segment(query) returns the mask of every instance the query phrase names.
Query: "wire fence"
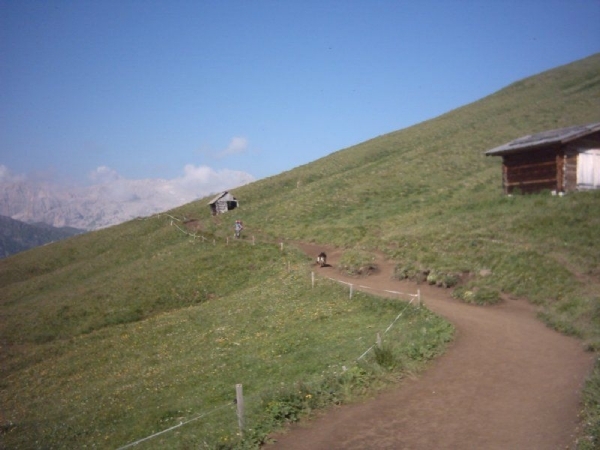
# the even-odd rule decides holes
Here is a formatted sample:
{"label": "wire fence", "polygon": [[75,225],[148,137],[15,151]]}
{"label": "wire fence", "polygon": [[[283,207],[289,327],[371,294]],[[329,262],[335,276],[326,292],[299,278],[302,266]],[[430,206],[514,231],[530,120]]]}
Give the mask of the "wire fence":
{"label": "wire fence", "polygon": [[[193,221],[193,219],[188,220],[185,216],[181,218],[176,217],[167,213],[160,213],[144,218],[140,218],[137,220],[147,220],[155,218],[161,218],[162,215],[170,219],[170,226],[174,227],[182,234],[190,237],[194,239],[194,240],[199,239],[203,242],[209,242],[212,240],[213,244],[216,245],[217,241],[216,237],[209,238],[202,234],[195,232],[191,232],[187,229],[183,228],[180,224],[185,224]],[[234,234],[232,237],[235,241],[246,242],[244,239],[236,238]],[[251,240],[252,244],[256,244],[256,239],[254,235],[251,235]],[[227,245],[229,242],[229,237],[227,236],[223,238]]]}
{"label": "wire fence", "polygon": [[123,450],[132,447],[136,446],[141,443],[149,440],[176,429],[182,426],[213,414],[226,408],[232,408],[231,402],[229,403],[216,408],[215,408],[210,411],[202,413],[194,417],[184,421],[182,421],[178,424],[171,427],[148,436],[120,447],[116,450]]}
{"label": "wire fence", "polygon": [[[369,286],[357,284],[357,287],[362,290],[366,290],[375,292],[379,292],[400,297],[404,296],[410,299],[405,305],[405,306],[385,330],[383,334],[388,333],[404,313],[408,307],[410,305],[415,301],[417,302],[417,306],[421,307],[421,296],[419,289],[416,294],[407,293],[396,291],[379,289]],[[329,277],[323,277],[332,281],[349,286],[350,298],[352,298],[353,288],[354,290],[354,284]],[[358,357],[356,361],[363,359],[367,354],[380,344],[380,339],[378,334],[377,342],[367,349],[362,355]]]}
{"label": "wire fence", "polygon": [[[124,450],[179,428],[192,422],[199,420],[224,409],[229,408],[233,409],[234,405],[230,402],[206,412],[201,413],[187,420],[182,421],[178,424],[153,434],[130,443],[117,449],[118,450]],[[404,296],[410,298],[402,309],[383,332],[384,335],[388,333],[402,316],[406,312],[407,308],[416,301],[419,307],[421,304],[420,290],[415,294],[406,293],[397,291],[386,290],[382,290],[363,285],[357,285],[358,288],[378,292],[382,292],[389,295]],[[364,358],[377,347],[381,346],[380,335],[381,334],[377,333],[377,339],[375,343],[368,348],[359,356],[354,361],[358,362]],[[353,284],[332,278],[328,277],[322,277],[337,283],[346,285],[352,288]],[[238,409],[238,415],[237,419],[240,424],[243,420]],[[344,365],[342,370],[347,370]],[[240,427],[240,433],[244,432]],[[239,405],[239,398],[237,402]]]}
{"label": "wire fence", "polygon": [[[352,298],[353,292],[355,287],[363,291],[370,291],[376,293],[383,293],[383,296],[395,296],[399,299],[407,299],[403,308],[383,332],[384,335],[388,333],[402,316],[410,305],[415,302],[419,308],[422,305],[421,300],[421,294],[419,289],[415,294],[397,291],[380,289],[360,284],[355,284],[329,277],[320,277],[337,283],[348,286],[350,292],[349,297]],[[227,408],[232,408],[236,406],[229,402],[228,403],[215,408],[209,411],[201,413],[180,423],[120,447],[116,450],[124,450],[138,445],[142,443],[177,429],[183,426],[211,415]],[[210,240],[204,236],[194,233],[190,233],[182,228],[176,223],[186,221],[165,213],[161,213],[149,218],[156,217],[165,216],[171,219],[170,225],[175,227],[182,233],[195,239],[200,238],[204,241]],[[381,345],[380,334],[377,332],[377,338],[375,343],[368,348],[359,356],[355,360],[356,363],[363,359],[372,351],[377,347]],[[240,415],[241,413],[238,406],[238,415],[237,419],[240,424],[240,433],[243,432],[242,427],[243,419]],[[312,287],[315,288],[315,274],[311,271]],[[243,400],[237,399],[236,404],[243,403]],[[282,250],[284,243],[280,243]],[[251,242],[255,243],[254,236]],[[342,370],[347,370],[344,365]]]}

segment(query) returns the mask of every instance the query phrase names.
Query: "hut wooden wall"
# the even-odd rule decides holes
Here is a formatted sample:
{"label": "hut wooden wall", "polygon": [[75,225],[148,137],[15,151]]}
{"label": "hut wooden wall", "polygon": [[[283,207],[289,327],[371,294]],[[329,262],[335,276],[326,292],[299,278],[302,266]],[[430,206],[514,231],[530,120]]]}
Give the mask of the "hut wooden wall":
{"label": "hut wooden wall", "polygon": [[567,149],[565,153],[564,174],[563,181],[564,191],[567,192],[575,191],[577,188],[577,175],[578,153],[577,149],[573,148],[571,149]]}
{"label": "hut wooden wall", "polygon": [[[544,189],[555,190],[562,190],[562,183],[563,179],[562,175],[563,157],[559,147],[551,147],[516,154],[506,155],[503,158],[503,182],[505,193],[511,193],[517,189],[521,192],[528,193],[539,191]],[[559,175],[558,163],[561,167]]]}

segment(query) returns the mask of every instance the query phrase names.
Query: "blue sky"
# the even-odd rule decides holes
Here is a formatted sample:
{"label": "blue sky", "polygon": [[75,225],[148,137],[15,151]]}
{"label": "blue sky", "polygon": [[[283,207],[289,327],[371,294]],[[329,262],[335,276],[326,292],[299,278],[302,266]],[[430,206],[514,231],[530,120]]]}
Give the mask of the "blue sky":
{"label": "blue sky", "polygon": [[197,1],[58,1],[0,0],[0,175],[46,177],[58,182],[96,183],[104,176],[127,179],[173,179],[210,173],[234,185],[242,174],[258,179],[274,175],[377,136],[413,125],[484,97],[520,79],[600,52],[600,0],[534,0],[316,1]]}

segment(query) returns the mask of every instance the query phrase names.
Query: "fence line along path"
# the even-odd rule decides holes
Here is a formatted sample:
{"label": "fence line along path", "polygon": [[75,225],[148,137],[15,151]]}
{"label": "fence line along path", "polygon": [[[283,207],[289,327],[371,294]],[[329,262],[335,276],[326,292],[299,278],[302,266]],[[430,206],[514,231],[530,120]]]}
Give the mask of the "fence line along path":
{"label": "fence line along path", "polygon": [[[560,334],[546,327],[535,315],[535,309],[524,300],[508,300],[494,307],[480,307],[463,304],[451,298],[449,290],[420,285],[423,304],[452,322],[457,329],[456,338],[444,355],[433,362],[425,373],[414,379],[405,380],[376,398],[363,403],[334,408],[311,421],[291,426],[287,432],[274,436],[275,442],[266,446],[267,449],[305,450],[362,449],[478,449],[499,450],[560,449],[573,448],[580,426],[578,415],[583,384],[593,366],[594,354],[584,352],[580,341]],[[402,283],[391,279],[393,267],[379,256],[377,273],[359,281],[361,285],[382,291],[411,290]],[[350,283],[356,283],[355,279],[346,278],[334,270],[342,251],[317,245],[297,244],[312,258],[324,250],[332,267],[316,268],[317,275],[330,277]]]}

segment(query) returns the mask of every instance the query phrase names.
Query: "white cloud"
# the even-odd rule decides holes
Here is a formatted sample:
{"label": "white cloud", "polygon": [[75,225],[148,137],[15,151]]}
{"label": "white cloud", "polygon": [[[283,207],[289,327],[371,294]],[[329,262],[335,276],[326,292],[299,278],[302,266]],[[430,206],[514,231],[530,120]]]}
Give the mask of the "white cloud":
{"label": "white cloud", "polygon": [[0,183],[8,183],[24,181],[25,177],[22,175],[16,175],[11,172],[5,165],[0,165]]}
{"label": "white cloud", "polygon": [[196,167],[191,164],[189,164],[184,167],[184,176],[178,180],[180,180],[185,183],[187,182],[194,183],[206,183],[210,182],[211,178],[214,178],[215,173],[214,169],[207,166],[200,166]]}
{"label": "white cloud", "polygon": [[248,140],[244,137],[233,137],[227,147],[215,155],[219,158],[242,153],[246,151],[248,147]]}
{"label": "white cloud", "polygon": [[[34,181],[26,181],[22,176],[19,180],[34,192],[41,192],[43,188],[44,195],[30,195],[26,198],[21,198],[24,190],[16,189],[11,197],[5,196],[8,203],[4,205],[0,197],[0,213],[29,222],[44,222],[59,226],[74,226],[79,228],[92,229],[113,225],[138,216],[145,216],[168,210],[203,197],[226,190],[230,190],[256,180],[250,173],[228,169],[216,170],[207,166],[197,166],[189,164],[184,167],[182,176],[171,179],[128,179],[123,177],[115,170],[106,166],[100,166],[88,175],[93,184],[85,187],[67,187],[54,183],[45,183],[43,187]],[[0,165],[0,183],[17,178],[4,166]],[[38,198],[52,198],[52,209],[47,208],[48,201],[36,204]]]}
{"label": "white cloud", "polygon": [[196,166],[189,164],[184,167],[184,172],[183,176],[169,181],[170,187],[181,196],[192,200],[195,198],[206,196],[213,193],[226,190],[249,183],[255,180],[253,176],[245,172],[227,169],[216,170],[207,166]]}
{"label": "white cloud", "polygon": [[106,166],[99,166],[93,171],[89,173],[89,179],[95,184],[105,184],[117,181],[117,180],[121,179],[120,175],[114,170]]}
{"label": "white cloud", "polygon": [[118,174],[116,170],[102,166],[90,173],[89,177],[93,182],[89,192],[96,192],[105,199],[116,202],[143,202],[156,205],[165,205],[165,208],[172,208],[199,198],[246,184],[255,180],[253,176],[245,172],[227,169],[216,170],[208,166],[196,166],[192,164],[188,164],[184,167],[182,176],[172,179],[151,179],[137,180],[127,179]]}

